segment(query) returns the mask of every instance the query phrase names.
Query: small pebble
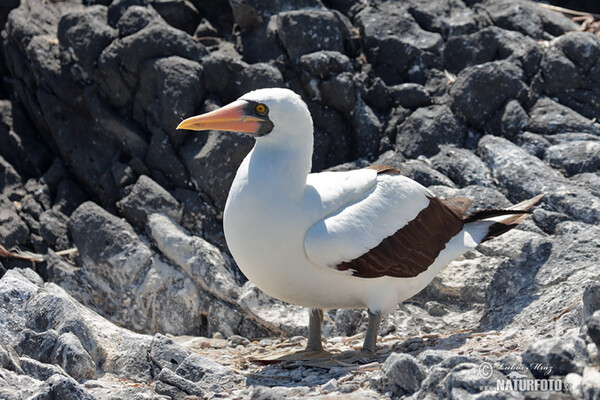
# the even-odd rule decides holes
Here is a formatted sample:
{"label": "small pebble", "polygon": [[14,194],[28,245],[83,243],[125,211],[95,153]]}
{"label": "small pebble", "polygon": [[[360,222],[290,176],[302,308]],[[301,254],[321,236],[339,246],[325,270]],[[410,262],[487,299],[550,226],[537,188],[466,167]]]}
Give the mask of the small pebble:
{"label": "small pebble", "polygon": [[337,388],[337,381],[334,379],[330,379],[326,384],[321,387],[321,391],[324,393],[329,393],[333,391]]}
{"label": "small pebble", "polygon": [[237,335],[233,335],[228,338],[228,346],[232,347],[236,347],[238,345],[246,346],[246,345],[250,344],[250,342],[247,338]]}
{"label": "small pebble", "polygon": [[302,336],[294,336],[289,339],[290,343],[298,343],[306,339]]}

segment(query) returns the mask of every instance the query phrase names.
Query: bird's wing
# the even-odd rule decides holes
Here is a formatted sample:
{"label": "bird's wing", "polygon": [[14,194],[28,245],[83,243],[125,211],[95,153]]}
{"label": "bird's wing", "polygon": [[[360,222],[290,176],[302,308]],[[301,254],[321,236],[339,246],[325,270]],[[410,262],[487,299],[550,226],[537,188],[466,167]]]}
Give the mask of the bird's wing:
{"label": "bird's wing", "polygon": [[376,182],[369,190],[341,206],[334,212],[319,221],[308,230],[304,243],[307,256],[314,264],[343,271],[350,270],[355,276],[367,278],[384,276],[405,277],[413,277],[426,270],[433,262],[446,243],[463,228],[463,213],[470,204],[467,199],[455,199],[452,203],[439,200],[425,188],[416,182],[403,176],[389,173],[385,171],[376,171]]}

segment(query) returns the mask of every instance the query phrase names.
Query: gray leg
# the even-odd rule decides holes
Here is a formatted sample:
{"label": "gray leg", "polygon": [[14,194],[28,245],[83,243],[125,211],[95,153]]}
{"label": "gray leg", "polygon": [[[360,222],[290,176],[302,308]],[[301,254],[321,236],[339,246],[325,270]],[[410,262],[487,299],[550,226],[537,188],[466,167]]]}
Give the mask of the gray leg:
{"label": "gray leg", "polygon": [[379,312],[374,313],[367,309],[369,318],[368,321],[368,326],[363,346],[363,350],[371,354],[371,355],[375,355],[377,338],[379,327],[382,317],[381,313]]}
{"label": "gray leg", "polygon": [[309,316],[308,339],[306,350],[313,351],[322,351],[323,349],[321,341],[321,326],[323,319],[323,311],[320,309],[311,309]]}

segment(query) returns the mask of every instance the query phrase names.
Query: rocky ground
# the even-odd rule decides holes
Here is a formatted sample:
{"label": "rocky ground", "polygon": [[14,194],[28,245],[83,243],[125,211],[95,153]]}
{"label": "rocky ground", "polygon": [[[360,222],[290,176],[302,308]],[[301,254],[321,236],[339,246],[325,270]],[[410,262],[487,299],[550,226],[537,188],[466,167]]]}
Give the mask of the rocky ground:
{"label": "rocky ground", "polygon": [[[506,0],[367,1],[357,0],[229,0],[3,0],[0,6],[1,49],[0,58],[0,294],[0,399],[189,399],[202,398],[263,399],[319,397],[326,399],[437,398],[599,398],[600,290],[600,43],[593,15],[574,20],[533,2]],[[222,105],[255,88],[285,85],[303,95],[314,117],[316,138],[313,170],[344,169],[378,163],[392,164],[442,197],[465,195],[474,198],[474,208],[504,206],[545,192],[546,196],[527,223],[450,264],[433,283],[383,322],[377,358],[361,365],[258,364],[250,360],[259,355],[302,348],[308,316],[305,310],[269,299],[244,278],[227,251],[221,227],[222,210],[235,169],[253,142],[243,135],[187,134],[174,130],[180,119]],[[329,350],[342,352],[358,349],[366,323],[365,311],[329,310],[323,327]],[[518,384],[518,378],[561,386],[556,393],[530,386],[514,391],[497,389],[497,382]]]}

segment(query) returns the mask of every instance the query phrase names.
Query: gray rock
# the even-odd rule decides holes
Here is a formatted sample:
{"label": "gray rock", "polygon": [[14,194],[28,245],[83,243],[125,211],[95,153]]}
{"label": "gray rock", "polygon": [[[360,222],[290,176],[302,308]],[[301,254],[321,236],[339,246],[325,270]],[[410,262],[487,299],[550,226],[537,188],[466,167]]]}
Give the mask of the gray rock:
{"label": "gray rock", "polygon": [[180,365],[191,353],[179,345],[175,344],[172,340],[160,334],[155,334],[150,345],[150,351],[149,355],[151,359],[158,367],[158,371],[161,371],[165,369],[169,369],[175,371]]}
{"label": "gray rock", "polygon": [[280,0],[264,2],[253,0],[235,0],[229,2],[232,10],[235,23],[239,25],[244,30],[250,30],[256,28],[261,22],[278,13],[295,9],[314,8],[319,9],[324,7],[320,0],[303,0],[299,1],[285,0]]}
{"label": "gray rock", "polygon": [[468,34],[454,35],[448,38],[443,51],[444,63],[450,72],[457,73],[467,67],[485,63],[493,60],[497,52],[498,42],[498,31],[494,28],[484,28],[483,30]]}
{"label": "gray rock", "polygon": [[452,99],[452,110],[469,124],[475,126],[480,127],[494,115],[507,100],[523,98],[528,90],[524,82],[524,75],[523,70],[508,61],[497,61],[466,68],[460,73],[450,89],[450,95]]}
{"label": "gray rock", "polygon": [[430,159],[431,165],[437,170],[441,172],[448,177],[455,183],[461,187],[472,185],[476,185],[492,187],[493,185],[491,174],[486,165],[474,154],[467,150],[451,146],[440,146],[440,152]]}
{"label": "gray rock", "polygon": [[487,13],[495,25],[505,29],[518,31],[528,36],[538,39],[542,38],[543,27],[541,18],[533,11],[531,7],[527,7],[527,3],[523,2],[495,1],[484,1],[481,6]]}
{"label": "gray rock", "polygon": [[[147,60],[140,64],[139,79],[146,83],[136,91],[133,107],[133,117],[142,124],[152,133],[159,131],[166,133],[175,148],[179,148],[184,141],[185,137],[182,132],[176,130],[177,125],[184,119],[194,114],[202,103],[204,99],[203,71],[201,65],[197,62],[189,60],[179,56],[174,56]],[[183,187],[185,183],[185,177],[177,177],[176,181]],[[170,172],[167,165],[157,169],[166,174]]]}
{"label": "gray rock", "polygon": [[81,63],[81,78],[85,80],[90,80],[89,76],[100,54],[117,36],[117,32],[107,24],[107,8],[103,6],[98,5],[89,7],[84,10],[66,14],[62,16],[58,25],[58,30],[57,35],[61,45],[67,48],[71,48],[76,58],[77,62]]}
{"label": "gray rock", "polygon": [[487,133],[500,136],[503,136],[510,139],[518,137],[527,126],[529,122],[529,117],[521,105],[517,100],[509,100],[503,108],[502,106],[486,124],[485,129]]}
{"label": "gray rock", "polygon": [[556,210],[571,216],[576,219],[590,223],[600,220],[600,200],[594,196],[590,195],[587,191],[569,184],[567,180],[560,174],[537,158],[528,154],[517,146],[504,139],[490,136],[486,136],[479,141],[478,153],[487,164],[491,171],[493,176],[498,182],[514,199],[522,199],[529,198],[541,193],[545,193],[545,200]]}
{"label": "gray rock", "polygon": [[431,97],[424,86],[413,83],[405,83],[397,85],[389,87],[390,94],[394,100],[394,103],[403,107],[411,109],[415,109],[428,106],[431,104]]}
{"label": "gray rock", "polygon": [[56,186],[56,194],[54,200],[53,207],[59,212],[69,217],[78,206],[87,200],[87,196],[77,183],[69,178],[59,180]]}
{"label": "gray rock", "polygon": [[[131,35],[137,32],[154,20],[161,18],[154,8],[138,5],[133,5],[128,7],[119,19],[116,26],[120,38]],[[114,2],[111,4],[116,4],[120,2]]]}
{"label": "gray rock", "polygon": [[238,296],[238,288],[231,274],[225,267],[226,263],[221,252],[215,247],[201,238],[189,236],[170,219],[160,214],[151,214],[148,219],[148,231],[158,249],[171,261],[182,268],[194,281],[200,288],[225,301],[234,301]]}
{"label": "gray rock", "polygon": [[2,157],[17,170],[33,174],[40,174],[48,167],[51,162],[51,155],[48,149],[25,116],[21,106],[18,102],[9,100],[0,100],[0,156]]}
{"label": "gray rock", "polygon": [[600,395],[600,372],[596,369],[590,366],[584,368],[583,374],[583,378],[581,384],[581,388],[584,400],[590,400],[597,399]]}
{"label": "gray rock", "polygon": [[218,52],[213,52],[203,60],[202,64],[204,76],[204,81],[207,91],[218,94],[222,101],[226,103],[233,101],[247,92],[258,88],[279,87],[283,86],[283,78],[281,72],[273,65],[262,62],[253,64],[249,64],[241,60],[241,56],[232,48],[226,45],[222,45],[222,50]]}
{"label": "gray rock", "polygon": [[350,73],[342,73],[322,82],[321,82],[319,91],[324,104],[328,105],[343,114],[347,114],[354,109],[356,100],[355,89],[352,74]]}
{"label": "gray rock", "polygon": [[11,210],[3,207],[0,211],[0,237],[2,237],[2,244],[5,248],[9,249],[15,246],[26,245],[29,241],[29,231],[28,227],[18,214]]}
{"label": "gray rock", "polygon": [[426,66],[428,62],[435,64],[441,50],[443,42],[441,35],[422,29],[412,16],[407,13],[407,4],[400,5],[390,2],[384,2],[376,7],[366,7],[356,14],[354,21],[360,30],[360,35],[367,59],[374,67],[376,74],[382,78],[386,84],[391,85],[399,84],[407,81],[411,82],[424,83]]}
{"label": "gray rock", "polygon": [[141,176],[131,190],[129,194],[117,203],[122,213],[130,223],[139,228],[143,228],[149,215],[153,213],[163,213],[177,222],[180,223],[182,219],[182,207],[172,195],[147,176]]}
{"label": "gray rock", "polygon": [[43,363],[50,363],[52,353],[59,335],[53,330],[38,333],[28,329],[24,329],[18,341],[15,345],[15,349],[19,354],[28,356]]}
{"label": "gray rock", "polygon": [[551,142],[541,135],[529,132],[524,132],[519,138],[519,145],[528,153],[540,159],[543,159],[547,148],[551,146]]}
{"label": "gray rock", "polygon": [[50,247],[55,250],[65,250],[71,247],[71,242],[68,236],[68,230],[67,225],[68,219],[62,212],[52,209],[43,212],[39,218],[40,227],[39,234]]}
{"label": "gray rock", "polygon": [[42,363],[36,360],[26,357],[22,357],[19,359],[19,363],[24,373],[38,380],[42,381],[46,381],[52,376],[56,374],[66,376],[68,376],[66,372],[60,367],[56,365]]}
{"label": "gray rock", "polygon": [[187,395],[205,397],[205,394],[201,387],[194,383],[176,374],[167,368],[164,368],[157,376],[158,380],[165,384],[166,387],[162,386],[157,386],[157,393],[169,395],[173,398],[178,399],[187,397]]}
{"label": "gray rock", "polygon": [[417,359],[425,366],[429,368],[439,364],[443,361],[451,356],[452,354],[451,352],[444,350],[426,349],[426,350],[418,354]]}
{"label": "gray rock", "polygon": [[586,172],[595,172],[600,166],[600,141],[575,141],[551,146],[546,149],[545,158],[552,167],[562,170],[568,176],[572,176],[579,173]]}
{"label": "gray rock", "polygon": [[197,188],[208,195],[218,210],[223,210],[231,184],[234,178],[235,170],[239,164],[251,149],[254,144],[254,140],[246,135],[240,134],[224,134],[220,132],[210,132],[207,139],[193,138],[179,150],[194,183]]}
{"label": "gray rock", "polygon": [[452,112],[447,106],[434,105],[428,107],[420,108],[408,117],[399,127],[396,142],[396,150],[402,153],[409,158],[417,158],[420,154],[429,157],[438,153],[440,144],[454,144],[462,146],[466,137],[466,127]]}
{"label": "gray rock", "polygon": [[588,317],[586,325],[587,329],[587,333],[588,335],[596,345],[600,349],[600,309]]}
{"label": "gray rock", "polygon": [[584,132],[596,134],[600,134],[600,125],[588,119],[568,108],[546,97],[541,97],[534,105],[530,112],[530,118],[528,130],[537,133],[549,135],[567,132]]}
{"label": "gray rock", "polygon": [[444,2],[440,3],[420,3],[412,4],[409,9],[410,14],[414,17],[421,27],[428,31],[441,33],[444,38],[454,35],[458,35],[475,31],[481,24],[481,17],[473,10],[467,7],[462,2]]}
{"label": "gray rock", "polygon": [[582,298],[583,306],[583,323],[594,313],[598,310],[600,310],[600,285],[594,284],[592,283],[585,287]]}
{"label": "gray rock", "polygon": [[358,157],[371,156],[375,156],[379,148],[379,144],[383,133],[383,129],[379,120],[371,108],[360,98],[359,98],[354,107],[352,114],[351,125],[353,140],[355,143]]}
{"label": "gray rock", "polygon": [[564,91],[572,90],[581,86],[581,83],[584,78],[584,73],[557,48],[553,47],[547,49],[542,59],[540,66],[542,74],[540,75],[541,85],[545,93],[549,95],[558,95]]}
{"label": "gray rock", "polygon": [[60,335],[57,339],[54,348],[50,357],[53,364],[57,364],[61,367],[72,377],[76,379],[92,378],[95,374],[96,370],[96,365],[90,356],[83,347],[77,336],[70,332],[67,332]]}
{"label": "gray rock", "polygon": [[107,212],[92,202],[85,202],[72,215],[69,221],[69,229],[83,262],[90,268],[104,268],[107,264],[111,267],[111,272],[105,275],[103,271],[99,270],[100,276],[104,275],[108,282],[117,287],[131,283],[136,279],[137,275],[149,260],[152,254],[150,249],[141,242],[129,224]]}
{"label": "gray rock", "polygon": [[426,376],[426,368],[415,358],[407,354],[392,353],[382,366],[382,371],[386,379],[389,383],[392,393],[397,396],[411,394],[419,390],[422,382]]}
{"label": "gray rock", "polygon": [[[204,47],[189,35],[177,29],[171,27],[160,21],[154,21],[135,33],[113,41],[110,45],[103,50],[98,60],[98,83],[103,94],[110,100],[110,104],[115,107],[122,107],[131,103],[134,95],[132,87],[136,87],[139,78],[138,71],[139,66],[143,61],[158,57],[179,56],[194,61],[198,61],[208,53]],[[119,70],[128,72],[121,74]]]}
{"label": "gray rock", "polygon": [[281,12],[277,16],[277,34],[290,59],[294,60],[305,54],[311,53],[322,50],[329,50],[344,53],[351,35],[349,22],[343,15],[327,10],[322,10],[312,9],[310,10],[297,10]]}
{"label": "gray rock", "polygon": [[568,373],[573,372],[581,374],[587,362],[588,355],[585,343],[583,340],[577,337],[564,337],[558,338],[543,339],[529,345],[523,353],[523,363],[528,366],[534,376],[541,379],[550,375],[565,375]]}
{"label": "gray rock", "polygon": [[244,378],[230,369],[208,358],[196,354],[192,354],[184,360],[174,373],[190,381],[195,382],[206,391],[215,392],[227,391],[244,382]]}
{"label": "gray rock", "polygon": [[108,8],[107,15],[107,21],[110,26],[115,27],[121,18],[130,7],[139,6],[146,7],[148,3],[147,0],[117,0],[112,2]]}
{"label": "gray rock", "polygon": [[0,191],[4,193],[9,196],[13,190],[22,184],[20,176],[11,164],[10,164],[0,155],[0,166],[2,167],[0,170]]}
{"label": "gray rock", "polygon": [[185,0],[150,0],[149,3],[162,17],[167,23],[176,28],[191,34],[193,34],[201,19],[199,12],[192,2]]}
{"label": "gray rock", "polygon": [[45,398],[52,398],[68,400],[94,400],[98,399],[76,381],[72,378],[63,376],[64,375],[56,374],[49,378],[38,387],[36,389],[36,398],[44,399]]}
{"label": "gray rock", "polygon": [[302,71],[311,76],[321,79],[327,79],[336,74],[350,71],[351,62],[347,56],[339,52],[325,50],[303,55],[299,59],[298,64]]}

